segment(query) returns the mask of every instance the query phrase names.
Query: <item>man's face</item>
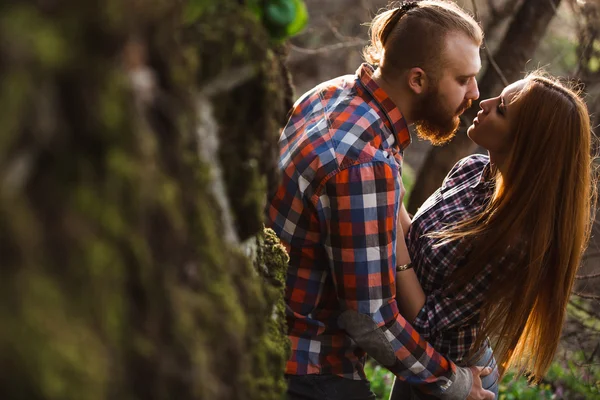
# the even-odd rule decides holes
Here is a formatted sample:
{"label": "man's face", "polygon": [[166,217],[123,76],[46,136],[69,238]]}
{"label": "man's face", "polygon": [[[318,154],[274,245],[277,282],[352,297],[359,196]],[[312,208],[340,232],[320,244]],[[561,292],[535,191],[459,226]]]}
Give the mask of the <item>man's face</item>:
{"label": "man's face", "polygon": [[442,57],[445,61],[445,65],[441,70],[440,75],[436,81],[430,78],[427,92],[422,95],[416,108],[415,128],[419,136],[430,141],[433,145],[440,145],[449,141],[457,131],[460,121],[459,116],[471,106],[471,102],[479,97],[479,93],[475,77],[481,67],[478,45],[465,35],[454,34],[447,37],[445,50]]}

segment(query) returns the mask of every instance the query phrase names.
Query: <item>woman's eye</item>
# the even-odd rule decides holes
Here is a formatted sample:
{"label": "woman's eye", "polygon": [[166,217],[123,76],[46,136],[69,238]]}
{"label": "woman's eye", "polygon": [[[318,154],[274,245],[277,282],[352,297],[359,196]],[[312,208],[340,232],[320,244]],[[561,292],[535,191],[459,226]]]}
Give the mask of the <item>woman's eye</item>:
{"label": "woman's eye", "polygon": [[504,109],[502,105],[503,104],[499,104],[497,107],[497,112],[498,114],[503,116],[505,113]]}

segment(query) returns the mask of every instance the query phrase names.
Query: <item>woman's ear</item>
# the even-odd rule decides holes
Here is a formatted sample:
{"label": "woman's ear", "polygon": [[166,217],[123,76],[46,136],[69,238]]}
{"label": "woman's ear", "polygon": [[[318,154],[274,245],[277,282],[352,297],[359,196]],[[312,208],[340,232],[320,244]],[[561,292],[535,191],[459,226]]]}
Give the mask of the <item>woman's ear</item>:
{"label": "woman's ear", "polygon": [[408,86],[415,94],[419,95],[426,92],[427,88],[427,76],[424,70],[418,67],[414,67],[409,70],[407,76]]}

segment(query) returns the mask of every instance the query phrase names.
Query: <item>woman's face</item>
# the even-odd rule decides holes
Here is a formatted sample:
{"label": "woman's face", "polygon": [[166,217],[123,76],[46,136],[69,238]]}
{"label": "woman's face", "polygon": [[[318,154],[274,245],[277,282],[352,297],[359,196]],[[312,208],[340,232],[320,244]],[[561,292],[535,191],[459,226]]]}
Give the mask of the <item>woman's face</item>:
{"label": "woman's face", "polygon": [[520,80],[506,87],[499,96],[481,101],[480,106],[481,110],[478,113],[471,126],[467,129],[467,134],[471,140],[488,151],[493,162],[499,162],[505,158],[511,149],[512,141],[512,129],[515,125],[516,119],[518,103],[513,102],[516,95],[523,89],[526,84],[526,80]]}

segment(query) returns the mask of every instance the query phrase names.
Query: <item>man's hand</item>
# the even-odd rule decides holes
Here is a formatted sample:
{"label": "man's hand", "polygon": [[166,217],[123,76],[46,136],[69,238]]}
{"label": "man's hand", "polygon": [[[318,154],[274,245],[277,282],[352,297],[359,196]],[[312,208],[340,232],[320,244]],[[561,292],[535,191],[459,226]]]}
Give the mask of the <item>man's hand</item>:
{"label": "man's hand", "polygon": [[489,375],[493,370],[489,367],[480,367],[474,366],[469,368],[473,376],[473,383],[467,400],[494,400],[495,397],[493,393],[487,390],[483,389],[482,384],[481,377]]}

